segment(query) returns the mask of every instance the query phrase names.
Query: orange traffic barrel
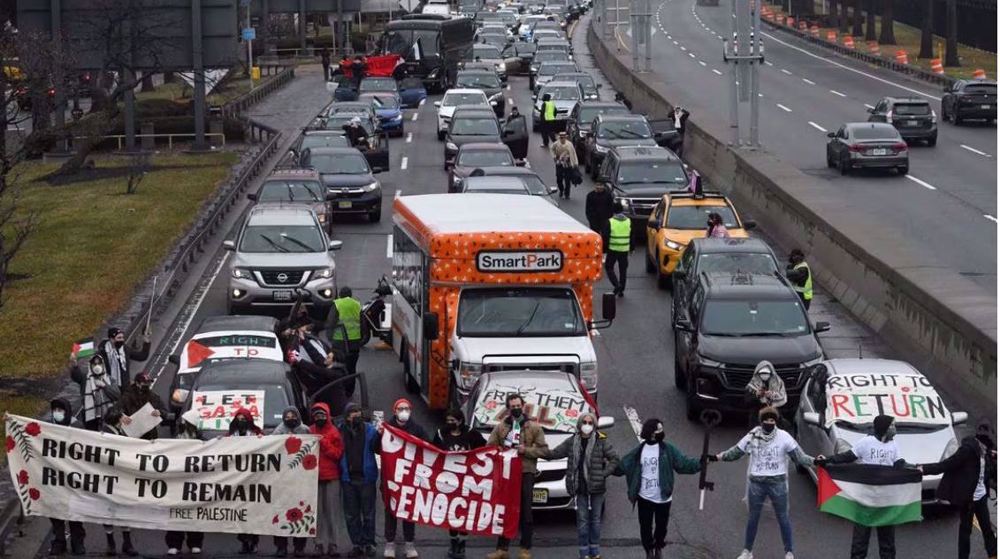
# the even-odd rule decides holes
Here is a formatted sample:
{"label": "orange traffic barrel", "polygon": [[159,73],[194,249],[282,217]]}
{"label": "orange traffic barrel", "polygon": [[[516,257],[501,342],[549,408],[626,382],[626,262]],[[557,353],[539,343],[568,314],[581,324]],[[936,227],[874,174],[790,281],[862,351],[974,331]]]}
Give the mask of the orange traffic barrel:
{"label": "orange traffic barrel", "polygon": [[908,62],[908,56],[906,51],[902,49],[896,51],[895,57],[897,63],[906,65]]}
{"label": "orange traffic barrel", "polygon": [[880,47],[878,42],[873,40],[874,41],[868,41],[868,53],[877,56],[881,55]]}
{"label": "orange traffic barrel", "polygon": [[814,24],[815,25],[811,25],[810,32],[814,38],[819,38],[820,34],[820,31],[818,26]]}
{"label": "orange traffic barrel", "polygon": [[826,35],[827,41],[834,42],[836,42],[837,35],[836,31],[829,30],[831,31],[827,31]]}
{"label": "orange traffic barrel", "polygon": [[795,27],[795,21],[793,17],[786,17],[785,22],[786,25],[790,27]]}
{"label": "orange traffic barrel", "polygon": [[944,74],[944,68],[942,62],[940,58],[931,59],[931,71],[936,74]]}
{"label": "orange traffic barrel", "polygon": [[986,79],[986,74],[984,69],[975,69],[973,73],[973,78],[978,80],[982,80]]}
{"label": "orange traffic barrel", "polygon": [[853,49],[855,48],[855,45],[854,40],[852,35],[849,34],[844,36],[843,40],[843,44],[846,48]]}
{"label": "orange traffic barrel", "polygon": [[803,32],[804,32],[808,30],[808,26],[807,22],[803,21],[799,21],[798,24],[798,29]]}

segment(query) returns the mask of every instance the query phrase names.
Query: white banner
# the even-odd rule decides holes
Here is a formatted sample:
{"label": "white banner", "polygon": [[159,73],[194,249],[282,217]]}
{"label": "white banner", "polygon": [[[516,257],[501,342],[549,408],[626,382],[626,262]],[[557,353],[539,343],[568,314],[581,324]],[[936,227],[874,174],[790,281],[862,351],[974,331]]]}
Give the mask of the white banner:
{"label": "white banner", "polygon": [[198,413],[199,419],[198,429],[203,430],[226,431],[237,411],[242,408],[247,409],[253,418],[254,423],[259,429],[264,427],[263,416],[265,390],[224,390],[222,391],[195,391],[192,396],[192,408]]}
{"label": "white banner", "polygon": [[18,416],[6,415],[6,453],[13,482],[26,515],[157,530],[240,533],[283,536],[314,537],[316,524],[319,437],[314,435],[217,438],[209,442],[172,439],[149,441],[61,426]]}

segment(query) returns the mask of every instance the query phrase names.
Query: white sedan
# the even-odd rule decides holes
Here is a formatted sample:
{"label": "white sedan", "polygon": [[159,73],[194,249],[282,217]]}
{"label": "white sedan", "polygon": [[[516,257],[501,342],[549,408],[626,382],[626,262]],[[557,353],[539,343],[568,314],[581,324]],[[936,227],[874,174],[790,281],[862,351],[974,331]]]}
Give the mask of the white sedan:
{"label": "white sedan", "polygon": [[450,121],[455,111],[458,106],[480,106],[492,109],[492,105],[485,93],[479,89],[458,88],[448,89],[441,101],[435,101],[434,105],[437,109],[437,135],[439,140],[443,141],[449,127]]}

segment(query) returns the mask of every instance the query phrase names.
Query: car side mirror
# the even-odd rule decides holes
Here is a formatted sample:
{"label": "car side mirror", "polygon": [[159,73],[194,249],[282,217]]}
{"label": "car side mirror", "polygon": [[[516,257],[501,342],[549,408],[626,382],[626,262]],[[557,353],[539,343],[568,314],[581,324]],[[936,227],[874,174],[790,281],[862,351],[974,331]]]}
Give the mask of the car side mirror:
{"label": "car side mirror", "polygon": [[968,412],[957,411],[959,412],[952,412],[952,421],[953,425],[957,425],[964,424],[968,419]]}
{"label": "car side mirror", "polygon": [[433,341],[439,337],[439,319],[437,313],[426,313],[423,318],[423,332],[425,339]]}
{"label": "car side mirror", "polygon": [[496,107],[498,105],[497,101],[490,101],[490,105],[494,107]]}
{"label": "car side mirror", "polygon": [[172,354],[168,356],[168,362],[169,362],[176,365],[180,365],[180,356],[177,354]]}
{"label": "car side mirror", "polygon": [[866,108],[866,112],[871,113],[869,114],[874,114],[874,108]]}
{"label": "car side mirror", "polygon": [[820,414],[816,412],[803,412],[803,420],[806,424],[818,427],[821,426]]}
{"label": "car side mirror", "polygon": [[548,189],[549,194],[552,195],[556,194],[558,191],[558,187],[554,186],[549,186]]}
{"label": "car side mirror", "polygon": [[613,321],[616,316],[616,301],[614,293],[604,293],[602,296],[602,316],[604,320]]}
{"label": "car side mirror", "polygon": [[613,427],[615,423],[614,417],[610,416],[602,416],[598,418],[597,425],[597,429],[607,429]]}
{"label": "car side mirror", "polygon": [[434,101],[433,105],[435,106],[433,107],[440,108],[441,106],[441,102],[439,101]]}
{"label": "car side mirror", "polygon": [[372,174],[379,174],[385,171],[385,168],[380,166],[376,166],[371,169]]}
{"label": "car side mirror", "polygon": [[258,199],[258,195],[254,193],[247,194],[247,196],[248,200],[256,202]]}
{"label": "car side mirror", "polygon": [[235,241],[231,240],[224,240],[223,243],[223,247],[225,250],[234,251],[236,248]]}
{"label": "car side mirror", "polygon": [[828,138],[834,138],[836,137],[836,133],[834,132],[828,132],[827,135]]}
{"label": "car side mirror", "polygon": [[756,221],[752,220],[745,220],[743,223],[743,228],[746,230],[751,230],[756,229],[757,225]]}
{"label": "car side mirror", "polygon": [[328,245],[328,251],[337,251],[341,249],[343,245],[343,241],[339,240],[331,240]]}
{"label": "car side mirror", "polygon": [[522,159],[515,161],[515,166],[520,167],[524,167],[526,164],[526,160]]}
{"label": "car side mirror", "polygon": [[816,333],[820,333],[829,331],[831,327],[828,322],[820,321],[815,324],[814,330]]}

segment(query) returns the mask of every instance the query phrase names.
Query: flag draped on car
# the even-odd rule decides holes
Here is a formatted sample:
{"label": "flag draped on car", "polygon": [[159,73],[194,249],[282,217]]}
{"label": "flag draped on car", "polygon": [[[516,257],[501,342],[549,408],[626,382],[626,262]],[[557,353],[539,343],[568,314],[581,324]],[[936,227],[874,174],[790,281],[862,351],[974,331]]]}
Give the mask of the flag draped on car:
{"label": "flag draped on car", "polygon": [[821,511],[848,519],[858,524],[872,527],[895,525],[922,520],[921,497],[922,474],[918,470],[882,466],[855,464],[843,464],[818,468],[818,505]]}

